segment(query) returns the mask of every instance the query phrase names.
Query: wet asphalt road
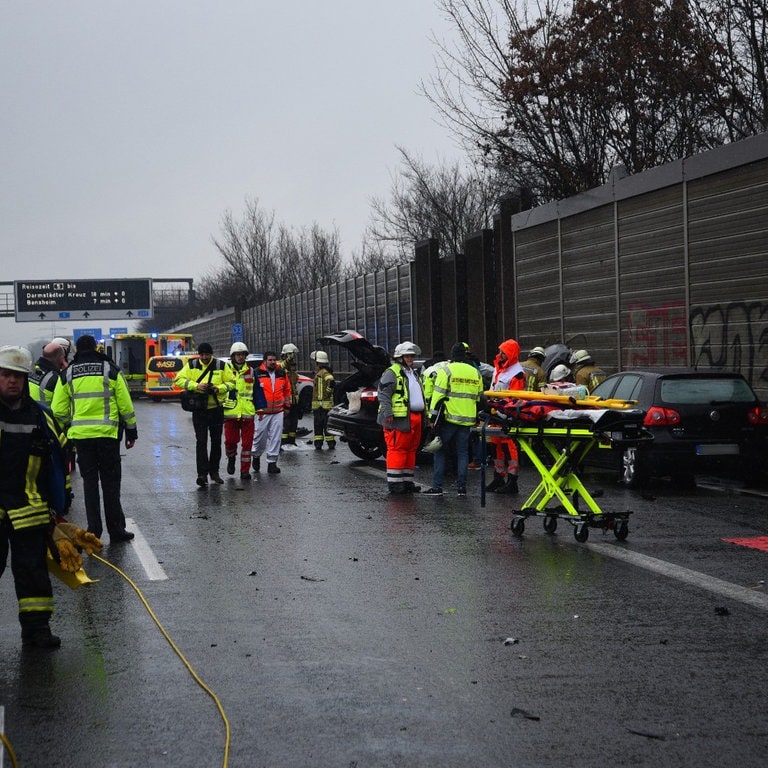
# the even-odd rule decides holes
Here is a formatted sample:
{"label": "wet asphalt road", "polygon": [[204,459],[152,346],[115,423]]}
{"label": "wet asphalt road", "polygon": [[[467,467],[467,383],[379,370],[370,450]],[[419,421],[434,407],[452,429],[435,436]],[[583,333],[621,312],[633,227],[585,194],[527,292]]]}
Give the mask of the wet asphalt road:
{"label": "wet asphalt road", "polygon": [[[341,445],[336,452],[316,452],[306,443],[282,455],[280,476],[261,475],[250,484],[228,477],[224,486],[196,489],[191,419],[174,404],[136,402],[141,440],[124,458],[123,508],[139,536],[133,544],[107,545],[102,555],[132,579],[183,656],[222,707],[231,730],[229,766],[372,766],[722,766],[726,760],[743,767],[763,765],[768,744],[766,701],[768,674],[768,552],[722,541],[768,537],[767,498],[702,487],[687,495],[659,482],[645,499],[604,477],[590,478],[590,489],[604,483],[603,510],[633,511],[626,543],[593,530],[586,545],[577,543],[567,522],[552,537],[532,518],[521,540],[510,535],[511,510],[520,500],[490,495],[485,509],[479,503],[479,472],[471,473],[468,498],[387,498],[382,461],[366,466]],[[200,687],[164,638],[131,585],[103,563],[90,561],[86,570],[100,583],[73,592],[56,581],[57,611],[52,623],[64,646],[53,653],[21,651],[10,572],[0,580],[0,717],[22,767],[222,766],[227,734],[215,700]],[[538,477],[526,468],[520,481],[524,494],[532,490]],[[72,520],[84,522],[78,478]],[[418,480],[429,486],[431,468],[420,467]]]}

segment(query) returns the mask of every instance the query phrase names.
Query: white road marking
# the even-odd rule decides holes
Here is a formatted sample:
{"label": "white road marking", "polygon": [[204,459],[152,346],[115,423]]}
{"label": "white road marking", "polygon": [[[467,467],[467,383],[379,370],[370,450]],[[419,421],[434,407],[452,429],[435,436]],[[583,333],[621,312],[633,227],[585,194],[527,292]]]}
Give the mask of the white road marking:
{"label": "white road marking", "polygon": [[131,543],[150,581],[166,580],[168,577],[157,560],[151,548],[133,519],[126,518],[126,527],[134,533],[134,538]]}
{"label": "white road marking", "polygon": [[734,600],[764,611],[768,611],[768,594],[722,580],[655,558],[612,545],[588,543],[584,546],[603,555],[617,559],[704,590],[720,596]]}
{"label": "white road marking", "polygon": [[375,477],[381,480],[385,480],[385,473],[381,469],[377,469],[373,467],[365,465],[367,466],[360,466],[354,467],[355,471]]}

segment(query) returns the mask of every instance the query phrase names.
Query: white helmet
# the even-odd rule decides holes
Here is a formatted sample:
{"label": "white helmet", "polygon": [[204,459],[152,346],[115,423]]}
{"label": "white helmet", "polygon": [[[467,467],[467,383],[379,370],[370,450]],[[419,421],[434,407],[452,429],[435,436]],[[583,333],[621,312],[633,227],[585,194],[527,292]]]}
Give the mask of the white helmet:
{"label": "white helmet", "polygon": [[67,339],[63,337],[57,337],[52,339],[50,343],[60,345],[64,351],[65,355],[68,355],[71,350],[71,342]]}
{"label": "white helmet", "polygon": [[246,345],[242,342],[235,342],[231,345],[230,352],[230,357],[238,352],[248,353],[248,349]]}
{"label": "white helmet", "polygon": [[571,370],[567,366],[563,364],[558,364],[552,371],[549,378],[551,382],[563,381],[567,379],[571,376]]}
{"label": "white helmet", "polygon": [[546,356],[545,350],[541,346],[536,346],[531,349],[529,353],[530,357],[536,356],[544,359]]}
{"label": "white helmet", "polygon": [[394,351],[393,356],[395,359],[406,355],[421,355],[421,349],[415,344],[409,341],[405,341],[397,345]]}
{"label": "white helmet", "polygon": [[11,370],[28,374],[34,371],[32,356],[28,349],[24,347],[7,345],[0,347],[0,369]]}
{"label": "white helmet", "polygon": [[292,343],[287,343],[282,346],[281,353],[283,355],[294,354],[294,355],[298,353],[298,347]]}
{"label": "white helmet", "polygon": [[422,450],[429,453],[434,453],[440,450],[443,446],[443,444],[440,436],[438,434],[424,446]]}
{"label": "white helmet", "polygon": [[569,362],[572,365],[582,363],[591,362],[592,360],[590,353],[584,349],[575,351],[570,357]]}
{"label": "white helmet", "polygon": [[311,357],[316,363],[321,364],[329,364],[329,359],[328,355],[325,351],[321,350],[316,351],[312,352]]}

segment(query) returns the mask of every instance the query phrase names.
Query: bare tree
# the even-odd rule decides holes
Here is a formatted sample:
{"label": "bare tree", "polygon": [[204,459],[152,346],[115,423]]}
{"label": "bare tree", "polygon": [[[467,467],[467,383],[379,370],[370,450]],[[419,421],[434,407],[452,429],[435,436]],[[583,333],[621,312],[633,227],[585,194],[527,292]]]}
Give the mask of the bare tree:
{"label": "bare tree", "polygon": [[261,208],[258,199],[246,201],[243,217],[239,221],[235,219],[230,211],[225,212],[222,221],[220,238],[213,237],[212,241],[224,261],[224,269],[213,274],[215,282],[225,285],[235,282],[239,287],[239,292],[251,304],[260,303],[274,297],[278,275],[277,270],[278,265],[274,253],[274,213],[268,213]]}
{"label": "bare tree", "polygon": [[389,200],[371,199],[372,215],[365,237],[369,254],[377,254],[379,259],[384,262],[401,263],[412,258],[414,243],[433,236],[440,241],[442,252],[449,254],[462,252],[464,241],[471,233],[489,226],[501,192],[496,176],[483,169],[463,169],[459,164],[431,166],[407,152],[403,147],[397,147],[401,157],[400,171],[393,174]]}
{"label": "bare tree", "polygon": [[606,182],[611,167],[621,162],[631,174],[756,131],[765,120],[765,0],[562,0],[438,0],[457,33],[458,43],[437,41],[437,72],[422,88],[446,123],[475,155],[501,170],[514,186],[530,186],[544,200],[567,196]]}

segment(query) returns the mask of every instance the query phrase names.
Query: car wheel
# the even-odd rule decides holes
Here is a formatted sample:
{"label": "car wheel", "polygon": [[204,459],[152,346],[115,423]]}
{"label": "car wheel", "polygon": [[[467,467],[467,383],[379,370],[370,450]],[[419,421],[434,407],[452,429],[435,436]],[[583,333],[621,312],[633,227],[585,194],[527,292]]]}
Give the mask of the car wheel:
{"label": "car wheel", "polygon": [[372,446],[355,441],[349,440],[348,445],[351,452],[357,457],[364,460],[373,460],[378,458],[383,455],[384,452],[380,446]]}

